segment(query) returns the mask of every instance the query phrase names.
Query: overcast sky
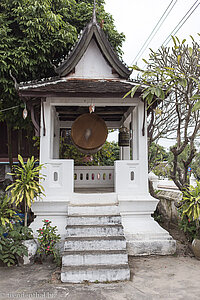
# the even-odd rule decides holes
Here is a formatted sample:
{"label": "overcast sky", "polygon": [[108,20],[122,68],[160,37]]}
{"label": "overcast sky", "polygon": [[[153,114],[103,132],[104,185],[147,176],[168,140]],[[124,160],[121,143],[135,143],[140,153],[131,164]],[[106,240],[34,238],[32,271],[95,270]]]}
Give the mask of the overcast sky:
{"label": "overcast sky", "polygon": [[[187,16],[191,13],[193,9],[197,6],[200,1],[190,0],[166,0],[106,0],[105,10],[110,13],[111,13],[114,19],[117,30],[124,33],[126,37],[126,40],[123,45],[123,53],[124,51],[123,59],[128,65],[132,64],[134,59],[150,34],[169,5],[172,1],[172,3],[167,12],[172,8],[171,11],[155,36],[141,57],[137,62],[138,66],[145,67],[142,58],[148,59],[149,48],[151,48],[155,51],[160,47],[165,40],[171,33],[192,6],[194,4],[195,4]],[[200,4],[197,8],[181,28],[176,35],[180,40],[187,39],[188,43],[190,43],[190,35],[192,35],[195,39],[199,41],[199,37],[196,33],[200,33]],[[168,148],[175,142],[163,140],[159,143]],[[109,138],[109,140],[116,140],[117,136],[116,134],[112,134]],[[175,2],[174,8],[172,7]],[[168,46],[172,43],[171,41]]]}
{"label": "overcast sky", "polygon": [[[112,14],[118,31],[124,33],[126,37],[126,40],[123,45],[123,50],[124,54],[123,59],[130,66],[135,57],[164,12],[171,2],[171,0],[105,0],[106,4],[105,7],[106,11]],[[138,65],[143,66],[142,58],[148,58],[149,48],[152,48],[154,51],[158,49],[195,2],[196,3],[190,13],[200,1],[190,0],[173,0],[171,7],[175,3],[176,3],[166,19],[144,53],[138,63]],[[197,8],[177,33],[178,38],[182,39],[186,38],[190,42],[189,34],[195,38],[198,39],[197,33],[200,32],[200,4]]]}

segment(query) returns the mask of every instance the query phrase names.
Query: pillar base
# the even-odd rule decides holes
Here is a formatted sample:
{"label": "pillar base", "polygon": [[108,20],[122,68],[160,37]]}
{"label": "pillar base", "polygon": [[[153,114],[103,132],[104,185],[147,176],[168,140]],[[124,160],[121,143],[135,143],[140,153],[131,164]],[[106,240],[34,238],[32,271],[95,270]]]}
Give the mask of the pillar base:
{"label": "pillar base", "polygon": [[160,236],[159,235],[155,236],[154,236],[150,234],[147,236],[149,237],[140,235],[140,240],[135,239],[137,238],[132,237],[132,238],[128,237],[125,235],[127,242],[127,250],[129,255],[134,256],[155,255],[171,255],[175,253],[176,249],[176,241],[172,239],[172,237],[167,233],[166,235]]}
{"label": "pillar base", "polygon": [[42,220],[46,219],[52,221],[52,226],[57,226],[58,231],[56,232],[61,235],[61,238],[64,238],[66,234],[66,230],[65,228],[67,224],[68,206],[68,202],[64,201],[36,201],[32,206],[31,208],[34,213],[35,217],[34,221],[29,226],[33,231],[35,237],[38,235],[37,230],[43,226],[43,224]]}
{"label": "pillar base", "polygon": [[130,199],[130,197],[119,197],[119,203],[120,213],[122,217],[122,224],[124,228],[124,232],[127,242],[128,255],[138,256],[143,255],[169,255],[175,253],[176,249],[176,241],[170,236],[168,232],[161,227],[151,216],[157,206],[158,200],[154,198],[147,194],[146,197],[139,196],[135,196],[135,199]]}

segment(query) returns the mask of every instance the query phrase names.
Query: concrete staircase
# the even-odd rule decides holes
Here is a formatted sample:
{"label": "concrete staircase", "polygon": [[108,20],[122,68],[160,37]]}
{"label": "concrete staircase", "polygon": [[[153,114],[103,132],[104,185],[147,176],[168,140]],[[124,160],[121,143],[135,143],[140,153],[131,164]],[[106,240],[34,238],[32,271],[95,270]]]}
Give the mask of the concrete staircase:
{"label": "concrete staircase", "polygon": [[124,280],[130,280],[130,271],[128,265],[128,256],[126,250],[126,241],[123,232],[123,228],[121,224],[121,217],[119,213],[117,205],[107,205],[91,206],[91,202],[89,206],[80,206],[82,205],[69,206],[69,211],[66,240],[64,246],[64,251],[62,261],[61,282],[78,283],[85,281],[94,282],[102,282]]}

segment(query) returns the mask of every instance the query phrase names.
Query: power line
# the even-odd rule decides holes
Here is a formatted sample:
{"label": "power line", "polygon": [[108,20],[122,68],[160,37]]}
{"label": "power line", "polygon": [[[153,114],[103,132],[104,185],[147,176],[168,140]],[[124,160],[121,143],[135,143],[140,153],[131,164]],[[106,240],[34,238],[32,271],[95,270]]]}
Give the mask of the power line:
{"label": "power line", "polygon": [[[199,0],[196,0],[195,2],[187,12],[184,16],[179,22],[170,34],[165,40],[162,44],[162,46],[167,46],[167,45],[170,41],[172,37],[172,35],[175,35],[185,23],[197,8],[198,7],[200,3],[199,2],[193,10],[192,9]],[[190,14],[191,9],[192,11]],[[183,19],[184,21],[182,24]],[[186,17],[187,15],[187,19]],[[180,24],[180,28],[179,26]]]}
{"label": "power line", "polygon": [[[165,10],[163,14],[153,29],[149,36],[144,43],[140,49],[138,53],[134,59],[132,63],[132,64],[137,60],[139,59],[146,49],[158,31],[166,19],[173,8],[177,2],[177,0],[176,0],[171,8],[170,7],[172,4],[174,0],[172,0],[168,6]],[[168,12],[169,7],[170,9]],[[166,12],[167,14],[165,17]],[[160,21],[161,23],[159,26]],[[157,28],[158,26],[158,30]],[[155,31],[156,29],[156,33]]]}
{"label": "power line", "polygon": [[21,105],[16,105],[18,106],[15,106],[8,108],[0,110],[0,113],[6,111],[14,109],[20,106]]}
{"label": "power line", "polygon": [[146,46],[141,53],[137,59],[138,61],[143,54],[153,39],[156,34],[159,30],[170,13],[173,8],[177,2],[177,0],[176,1],[171,8],[163,20],[161,24],[160,24],[158,28],[149,41],[146,45]]}

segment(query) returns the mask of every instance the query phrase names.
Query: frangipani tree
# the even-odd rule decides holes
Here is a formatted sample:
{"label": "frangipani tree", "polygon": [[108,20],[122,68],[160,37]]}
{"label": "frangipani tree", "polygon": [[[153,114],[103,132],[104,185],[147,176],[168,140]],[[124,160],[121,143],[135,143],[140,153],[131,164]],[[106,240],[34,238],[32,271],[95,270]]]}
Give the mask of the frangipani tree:
{"label": "frangipani tree", "polygon": [[14,172],[8,174],[13,175],[15,179],[14,183],[8,186],[6,190],[11,190],[11,202],[16,204],[17,206],[24,201],[24,212],[25,210],[24,226],[27,226],[27,217],[28,209],[30,208],[36,197],[41,197],[43,194],[45,197],[43,185],[39,182],[44,179],[44,176],[40,174],[41,168],[42,170],[43,165],[37,165],[38,160],[34,160],[34,157],[28,158],[27,162],[25,163],[20,155],[18,155],[18,158],[20,165],[14,167]]}
{"label": "frangipani tree", "polygon": [[[138,88],[142,89],[142,98],[147,104],[149,111],[149,124],[148,131],[150,144],[162,137],[168,137],[169,133],[173,135],[176,144],[170,149],[173,156],[171,164],[170,176],[179,189],[183,190],[185,186],[189,184],[188,168],[196,154],[195,140],[198,134],[200,127],[200,112],[198,111],[200,98],[200,44],[191,37],[191,45],[186,44],[186,40],[180,41],[177,37],[173,37],[173,47],[162,47],[155,53],[152,49],[148,61],[144,60],[147,66],[147,69],[142,69],[137,66],[133,66],[133,69],[140,72],[140,80],[141,84],[136,85],[129,93],[132,97]],[[178,158],[187,147],[187,155],[180,164]]]}

